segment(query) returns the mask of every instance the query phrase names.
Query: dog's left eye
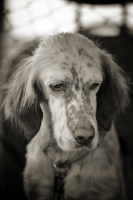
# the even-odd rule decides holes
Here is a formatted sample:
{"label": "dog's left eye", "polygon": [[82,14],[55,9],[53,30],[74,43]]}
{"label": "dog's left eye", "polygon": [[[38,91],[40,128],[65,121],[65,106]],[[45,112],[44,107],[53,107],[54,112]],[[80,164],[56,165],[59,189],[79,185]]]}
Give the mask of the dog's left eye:
{"label": "dog's left eye", "polygon": [[50,85],[51,89],[54,91],[60,91],[64,89],[65,85],[62,83],[58,83]]}
{"label": "dog's left eye", "polygon": [[95,89],[101,84],[99,83],[93,83],[90,87],[91,90]]}

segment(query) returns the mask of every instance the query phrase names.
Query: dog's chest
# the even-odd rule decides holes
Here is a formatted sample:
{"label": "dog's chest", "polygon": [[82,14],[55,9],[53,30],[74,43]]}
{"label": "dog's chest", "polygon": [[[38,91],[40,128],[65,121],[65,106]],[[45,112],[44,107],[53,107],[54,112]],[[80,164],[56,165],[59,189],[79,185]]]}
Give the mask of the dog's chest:
{"label": "dog's chest", "polygon": [[110,159],[108,162],[106,156],[103,156],[103,160],[102,158],[100,162],[100,158],[98,159],[94,158],[94,160],[92,157],[84,159],[84,160],[77,163],[72,164],[71,168],[68,171],[67,175],[64,180],[64,195],[66,200],[75,199],[75,200],[80,199],[88,200],[92,199],[96,200],[99,199],[103,200],[103,199],[107,200],[112,198],[118,194],[120,190],[120,182],[119,184],[120,178],[120,172],[116,169],[118,169],[118,164],[117,167],[114,163],[114,166],[110,165]]}

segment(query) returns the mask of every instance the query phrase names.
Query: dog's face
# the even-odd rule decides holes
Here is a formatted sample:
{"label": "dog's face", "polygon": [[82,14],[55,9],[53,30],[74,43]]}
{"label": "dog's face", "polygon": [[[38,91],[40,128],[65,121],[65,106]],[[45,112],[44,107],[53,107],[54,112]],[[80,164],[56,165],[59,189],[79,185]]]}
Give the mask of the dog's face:
{"label": "dog's face", "polygon": [[58,34],[43,40],[33,56],[25,59],[14,73],[10,81],[5,88],[5,94],[4,104],[6,117],[15,119],[27,135],[33,135],[37,133],[43,118],[40,106],[40,102],[46,104],[51,117],[52,131],[52,136],[56,141],[58,146],[65,151],[70,151],[78,149],[84,146],[89,150],[96,148],[105,131],[100,131],[98,127],[99,123],[103,130],[108,130],[116,112],[125,106],[128,100],[128,89],[123,72],[115,63],[112,59],[110,55],[101,50],[85,37],[78,34],[67,34]]}
{"label": "dog's face", "polygon": [[[98,143],[98,130],[96,116],[97,100],[96,96],[101,84],[103,79],[103,75],[98,54],[95,53],[95,58],[93,55],[93,47],[87,50],[88,49],[78,47],[73,50],[70,46],[66,51],[61,52],[52,59],[53,65],[47,68],[47,66],[40,71],[39,76],[45,97],[47,99],[52,118],[53,136],[57,142],[58,146],[65,151],[69,151],[77,149],[81,147],[81,146],[85,146],[89,149],[93,149],[97,147]],[[62,45],[60,43],[60,48],[63,49]],[[49,63],[50,61],[51,55],[49,55]],[[58,59],[62,62],[57,62]],[[45,65],[46,63],[41,62]]]}

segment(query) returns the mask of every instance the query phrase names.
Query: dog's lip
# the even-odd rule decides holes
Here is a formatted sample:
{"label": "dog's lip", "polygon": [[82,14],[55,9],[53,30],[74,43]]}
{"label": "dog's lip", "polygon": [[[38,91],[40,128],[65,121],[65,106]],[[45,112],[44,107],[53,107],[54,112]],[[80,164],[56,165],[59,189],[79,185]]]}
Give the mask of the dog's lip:
{"label": "dog's lip", "polygon": [[[86,151],[91,151],[92,147],[91,144],[87,146],[86,145],[82,145],[82,146],[78,144],[77,145],[71,148],[70,147],[68,151],[71,152],[76,152],[77,151],[78,153],[88,150]],[[62,151],[66,151],[64,149],[58,146]]]}
{"label": "dog's lip", "polygon": [[89,150],[90,148],[91,150],[91,145],[78,145],[77,144],[76,149],[79,150],[84,148]]}

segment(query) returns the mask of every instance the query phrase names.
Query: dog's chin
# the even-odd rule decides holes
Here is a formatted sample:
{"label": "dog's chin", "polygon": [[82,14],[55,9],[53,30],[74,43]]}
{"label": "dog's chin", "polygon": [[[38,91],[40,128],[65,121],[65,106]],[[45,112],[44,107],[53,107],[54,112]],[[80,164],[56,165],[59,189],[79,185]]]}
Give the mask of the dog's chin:
{"label": "dog's chin", "polygon": [[62,151],[67,152],[78,152],[82,151],[80,152],[87,151],[89,152],[95,149],[97,147],[93,147],[93,144],[85,145],[79,145],[78,143],[70,144],[72,145],[65,144],[63,145],[62,143],[58,142],[57,144],[59,149]]}

